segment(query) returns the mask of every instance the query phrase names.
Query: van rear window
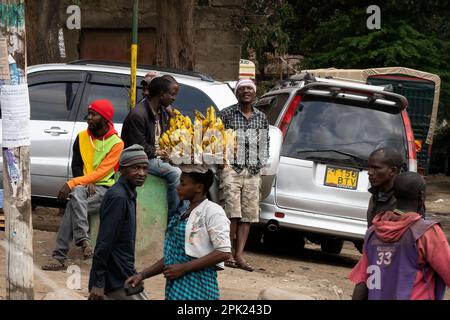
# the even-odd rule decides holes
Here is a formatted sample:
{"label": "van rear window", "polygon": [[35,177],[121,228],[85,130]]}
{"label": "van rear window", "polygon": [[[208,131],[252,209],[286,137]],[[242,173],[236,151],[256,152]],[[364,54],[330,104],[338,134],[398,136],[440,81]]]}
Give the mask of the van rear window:
{"label": "van rear window", "polygon": [[364,167],[371,152],[379,147],[390,146],[399,150],[406,160],[406,136],[403,121],[400,113],[390,113],[364,106],[345,102],[338,102],[325,99],[319,99],[310,97],[302,100],[291,122],[283,144],[282,155],[284,156],[302,159],[331,159],[354,164],[356,158]]}
{"label": "van rear window", "polygon": [[261,99],[256,102],[255,107],[261,111],[265,114],[270,125],[275,125],[278,118],[289,96],[288,92],[287,93],[280,94],[262,97]]}

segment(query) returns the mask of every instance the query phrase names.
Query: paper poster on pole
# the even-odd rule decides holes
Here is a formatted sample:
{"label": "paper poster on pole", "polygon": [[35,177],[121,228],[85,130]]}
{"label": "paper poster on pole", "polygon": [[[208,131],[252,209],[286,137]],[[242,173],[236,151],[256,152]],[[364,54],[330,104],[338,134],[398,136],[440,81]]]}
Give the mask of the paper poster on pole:
{"label": "paper poster on pole", "polygon": [[3,148],[13,148],[23,146],[30,146],[30,107],[28,89],[28,84],[22,84],[20,85],[5,85],[1,87],[0,98],[0,103],[2,111],[2,144]]}
{"label": "paper poster on pole", "polygon": [[8,51],[7,42],[6,38],[0,38],[0,80],[8,80],[10,79],[10,75],[8,57]]}

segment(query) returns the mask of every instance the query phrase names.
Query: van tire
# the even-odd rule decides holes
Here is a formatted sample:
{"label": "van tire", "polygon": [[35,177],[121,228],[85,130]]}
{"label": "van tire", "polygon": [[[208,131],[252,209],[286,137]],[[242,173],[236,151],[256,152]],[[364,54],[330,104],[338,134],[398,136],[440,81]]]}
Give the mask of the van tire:
{"label": "van tire", "polygon": [[335,239],[325,239],[321,241],[321,251],[325,253],[332,254],[340,254],[341,250],[342,250],[344,241],[343,240]]}
{"label": "van tire", "polygon": [[359,251],[358,252],[362,254],[363,252],[363,241],[355,241],[354,244],[355,248]]}

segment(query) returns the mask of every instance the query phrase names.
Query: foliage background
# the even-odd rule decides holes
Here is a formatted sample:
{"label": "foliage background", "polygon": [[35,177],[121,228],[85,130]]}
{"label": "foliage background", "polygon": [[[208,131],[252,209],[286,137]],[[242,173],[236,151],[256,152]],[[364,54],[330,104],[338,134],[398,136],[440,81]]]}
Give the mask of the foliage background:
{"label": "foliage background", "polygon": [[[286,53],[303,55],[304,59],[298,69],[335,67],[340,68],[370,68],[394,66],[401,66],[437,74],[441,77],[442,84],[438,120],[442,127],[437,131],[433,148],[435,152],[445,152],[447,157],[446,172],[450,173],[448,169],[448,156],[450,149],[450,0],[388,0],[384,1],[324,0],[248,0],[244,2],[248,12],[256,15],[248,20],[244,53],[250,48],[254,49],[262,80],[268,80],[262,71],[266,62],[264,53],[269,52],[281,55]],[[379,5],[381,12],[381,30],[369,30],[365,24],[370,15],[366,11],[369,5]]]}

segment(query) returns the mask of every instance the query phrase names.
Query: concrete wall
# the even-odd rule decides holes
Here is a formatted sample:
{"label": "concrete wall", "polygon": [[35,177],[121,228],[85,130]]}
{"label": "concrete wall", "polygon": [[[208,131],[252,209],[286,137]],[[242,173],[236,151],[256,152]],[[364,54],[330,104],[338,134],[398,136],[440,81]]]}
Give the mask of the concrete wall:
{"label": "concrete wall", "polygon": [[[97,59],[123,61],[129,61],[130,53],[132,12],[132,1],[126,0],[108,0],[78,1],[64,0],[66,4],[63,9],[72,4],[76,4],[80,6],[81,10],[81,30],[70,30],[64,27],[67,61],[82,59]],[[146,64],[154,64],[156,56],[156,34],[157,30],[156,15],[156,0],[147,0],[145,1],[140,1],[139,14],[139,38],[140,46],[138,54],[138,62]],[[64,11],[63,17],[69,17]]]}
{"label": "concrete wall", "polygon": [[[64,29],[64,40],[66,57],[58,61],[41,61],[38,63],[62,62],[88,58],[96,59],[129,61],[130,52],[129,45],[131,41],[132,1],[128,0],[61,0],[60,13],[61,20],[58,24]],[[243,0],[199,0],[194,14],[195,32],[194,42],[195,48],[195,71],[207,73],[219,80],[237,80],[239,72],[239,63],[241,52],[242,33],[237,22],[242,9]],[[156,13],[156,0],[140,1],[139,14],[139,36],[140,50],[138,54],[138,63],[156,64],[156,47],[158,27]],[[67,7],[73,4],[78,5],[81,9],[81,30],[70,30],[66,28],[66,21],[69,16],[66,12]],[[176,17],[167,17],[171,19],[176,19]]]}
{"label": "concrete wall", "polygon": [[196,34],[195,38],[196,70],[207,73],[218,79],[225,80],[237,80],[239,76],[239,63],[241,55],[241,46],[243,34],[239,25],[238,20],[241,13],[243,2],[242,0],[209,0],[209,6],[197,6],[195,13]]}

